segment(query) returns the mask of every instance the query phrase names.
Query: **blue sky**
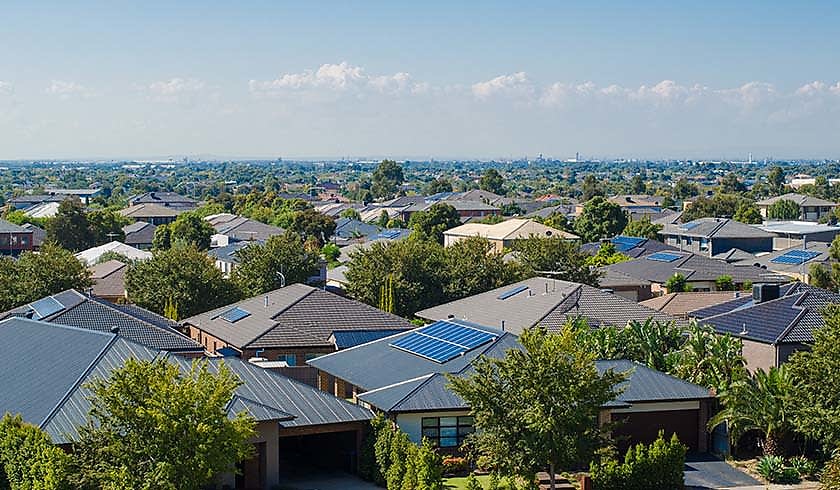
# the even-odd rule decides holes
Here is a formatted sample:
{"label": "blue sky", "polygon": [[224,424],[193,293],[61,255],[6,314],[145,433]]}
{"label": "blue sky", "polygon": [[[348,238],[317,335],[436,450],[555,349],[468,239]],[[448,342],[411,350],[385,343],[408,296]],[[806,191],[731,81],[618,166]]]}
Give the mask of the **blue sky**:
{"label": "blue sky", "polygon": [[83,2],[59,2],[3,2],[0,9],[0,158],[155,156],[201,154],[224,156],[307,157],[330,156],[513,157],[542,153],[563,158],[573,155],[647,157],[740,157],[751,151],[757,157],[840,157],[840,6],[835,2],[708,1],[704,2],[490,2]]}

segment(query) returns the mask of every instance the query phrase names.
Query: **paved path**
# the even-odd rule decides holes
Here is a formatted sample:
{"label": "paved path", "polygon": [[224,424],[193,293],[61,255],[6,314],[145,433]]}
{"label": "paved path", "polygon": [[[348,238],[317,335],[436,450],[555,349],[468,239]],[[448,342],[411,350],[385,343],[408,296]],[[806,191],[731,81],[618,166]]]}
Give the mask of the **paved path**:
{"label": "paved path", "polygon": [[720,460],[708,455],[690,455],[687,459],[685,466],[685,484],[687,489],[720,489],[758,486],[758,488],[764,488],[761,483],[749,475],[733,467],[724,461]]}
{"label": "paved path", "polygon": [[382,488],[346,473],[321,470],[306,474],[302,474],[298,476],[283,478],[281,477],[279,488],[283,490],[382,490]]}

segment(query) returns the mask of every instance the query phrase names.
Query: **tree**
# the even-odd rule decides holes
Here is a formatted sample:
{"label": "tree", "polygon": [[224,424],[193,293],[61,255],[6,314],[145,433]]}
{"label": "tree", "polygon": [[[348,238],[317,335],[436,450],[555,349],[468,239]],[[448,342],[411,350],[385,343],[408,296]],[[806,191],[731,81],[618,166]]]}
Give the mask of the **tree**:
{"label": "tree", "polygon": [[688,181],[685,177],[680,177],[677,181],[674,186],[673,193],[674,198],[680,200],[692,197],[698,195],[699,191],[697,185]]}
{"label": "tree", "polygon": [[726,335],[718,335],[711,327],[698,325],[696,321],[692,321],[686,330],[684,342],[680,348],[669,355],[672,359],[668,361],[670,373],[684,380],[715,390],[716,393],[724,393],[733,382],[743,379],[747,375],[746,362],[742,355],[743,345],[741,339]]}
{"label": "tree", "polygon": [[504,179],[496,169],[492,168],[488,168],[483,174],[479,181],[479,189],[499,195],[504,195]]}
{"label": "tree", "polygon": [[334,243],[328,243],[323,246],[321,250],[321,254],[324,258],[329,264],[336,264],[341,254],[341,250],[339,246]]}
{"label": "tree", "polygon": [[736,289],[732,276],[724,274],[719,276],[715,279],[716,289],[719,291],[735,291]]}
{"label": "tree", "polygon": [[684,341],[684,333],[683,329],[670,322],[660,322],[649,318],[643,322],[631,321],[622,327],[610,325],[604,326],[594,329],[590,328],[585,319],[573,319],[568,322],[569,327],[574,329],[581,346],[601,359],[627,359],[642,363],[658,371],[668,371],[673,363],[672,352],[680,348]]}
{"label": "tree", "polygon": [[642,176],[636,173],[632,178],[629,184],[629,189],[628,189],[631,194],[643,194],[646,190],[646,186],[644,180]]}
{"label": "tree", "polygon": [[574,228],[576,233],[585,242],[591,242],[606,238],[610,238],[620,233],[627,226],[628,220],[627,213],[617,204],[611,202],[598,195],[585,203],[581,215],[575,219]]}
{"label": "tree", "polygon": [[193,244],[174,246],[167,250],[155,250],[151,259],[138,262],[130,266],[126,274],[126,289],[130,300],[140,306],[160,314],[164,313],[167,301],[171,301],[176,304],[181,317],[189,317],[208,310],[228,304],[239,299],[241,295],[233,283],[223,277],[222,273],[208,256]]}
{"label": "tree", "polygon": [[437,202],[424,211],[418,211],[412,214],[409,220],[409,226],[419,238],[434,241],[441,244],[443,243],[443,232],[460,225],[460,217],[456,209],[449,204]]}
{"label": "tree", "polygon": [[731,172],[721,179],[720,186],[720,192],[728,194],[735,194],[747,191],[746,190],[746,186],[740,181],[735,173]]}
{"label": "tree", "polygon": [[80,200],[72,198],[68,198],[60,203],[56,215],[47,223],[47,240],[54,242],[63,247],[72,251],[84,250],[91,247],[93,243],[93,234],[85,212],[84,207]]}
{"label": "tree", "polygon": [[791,417],[794,413],[791,409],[792,400],[790,396],[793,388],[793,380],[784,366],[777,368],[772,366],[768,372],[761,369],[756,370],[753,375],[734,382],[718,396],[724,408],[709,420],[709,427],[713,428],[725,422],[732,441],[735,445],[742,434],[752,430],[760,430],[763,435],[762,447],[765,455],[783,455],[784,450],[782,444],[793,429]]}
{"label": "tree", "polygon": [[63,490],[69,488],[67,480],[71,458],[61,449],[53,444],[49,435],[36,426],[24,422],[20,416],[5,414],[0,421],[0,488],[11,490]]}
{"label": "tree", "polygon": [[625,236],[639,237],[654,240],[658,239],[658,232],[663,228],[662,224],[653,224],[648,216],[645,216],[638,220],[632,220],[628,222],[621,234]]}
{"label": "tree", "polygon": [[821,443],[825,451],[829,452],[840,446],[840,404],[837,399],[837,395],[840,391],[840,320],[840,306],[832,305],[827,307],[823,313],[825,326],[814,330],[814,341],[810,349],[797,352],[790,357],[786,366],[793,380],[791,399],[794,405],[792,410],[794,425],[799,432]]}
{"label": "tree", "polygon": [[748,202],[742,202],[737,208],[733,218],[736,221],[747,224],[759,224],[763,222],[763,218],[758,208],[754,203]]}
{"label": "tree", "polygon": [[577,282],[597,287],[601,273],[596,269],[590,267],[587,262],[590,256],[581,250],[578,243],[557,237],[533,237],[523,240],[518,240],[513,247],[517,260],[523,267],[523,274],[527,277],[546,274],[557,279],[573,282]]}
{"label": "tree", "polygon": [[372,175],[372,179],[371,192],[375,198],[386,198],[395,195],[404,180],[403,168],[395,161],[386,159],[379,164]]}
{"label": "tree", "polygon": [[70,252],[52,243],[45,243],[38,252],[25,252],[16,260],[9,258],[0,258],[0,307],[3,311],[70,289],[83,291],[92,285],[89,270]]}
{"label": "tree", "polygon": [[310,278],[317,275],[320,267],[320,255],[307,250],[300,235],[291,232],[287,232],[282,235],[271,236],[264,244],[253,243],[236,252],[239,263],[232,273],[231,278],[245,297],[253,297],[280,288],[282,284],[306,283]]}
{"label": "tree", "polygon": [[767,215],[768,219],[781,220],[795,220],[800,218],[800,207],[796,202],[786,199],[780,199],[771,204],[767,209]]}
{"label": "tree", "polygon": [[687,207],[682,216],[682,221],[687,222],[706,217],[724,217],[729,218],[733,217],[744,202],[753,205],[752,201],[748,201],[744,197],[733,194],[722,194],[718,193],[710,198],[706,197],[700,197],[696,199]]}
{"label": "tree", "polygon": [[180,214],[175,221],[168,225],[170,232],[170,245],[177,243],[190,243],[202,250],[210,249],[211,239],[216,230],[208,222],[195,213],[189,212]]}
{"label": "tree", "polygon": [[549,334],[542,326],[526,330],[519,338],[522,349],[510,349],[503,358],[480,357],[473,361],[473,373],[467,377],[449,376],[451,389],[468,403],[475,418],[476,433],[472,437],[478,449],[491,463],[493,469],[512,474],[517,474],[531,480],[537,471],[548,470],[551,480],[551,488],[555,487],[554,476],[558,470],[569,469],[590,461],[594,453],[604,442],[605,434],[597,422],[601,406],[617,396],[618,386],[628,375],[609,370],[599,374],[593,354],[581,348],[572,329],[566,327],[558,334]]}
{"label": "tree", "polygon": [[78,441],[73,446],[78,472],[75,483],[81,487],[138,489],[157,488],[173,488],[197,490],[211,481],[219,473],[234,471],[236,463],[250,456],[254,450],[249,440],[254,434],[255,420],[242,412],[231,418],[227,413],[227,406],[241,382],[223,363],[211,365],[208,361],[194,361],[191,368],[184,373],[178,365],[163,359],[144,361],[129,359],[124,366],[114,370],[107,379],[97,378],[86,387],[91,391],[89,422],[80,428]]}
{"label": "tree", "polygon": [[780,194],[783,190],[785,179],[785,175],[782,167],[778,166],[772,166],[768,172],[767,181],[770,188],[775,194]]}
{"label": "tree", "polygon": [[352,219],[357,220],[361,220],[361,216],[359,212],[354,208],[347,208],[342,211],[339,216],[342,218]]}
{"label": "tree", "polygon": [[302,235],[306,238],[312,238],[316,239],[321,247],[335,232],[336,226],[336,222],[330,217],[313,209],[308,209],[295,214],[288,229]]}
{"label": "tree", "polygon": [[608,265],[626,261],[630,259],[628,256],[616,250],[615,245],[610,242],[602,243],[596,254],[587,259],[587,265],[594,267],[602,267]]}
{"label": "tree", "polygon": [[172,235],[171,228],[167,225],[162,224],[157,226],[154,232],[152,246],[153,250],[165,250],[171,248],[172,244]]}
{"label": "tree", "polygon": [[679,273],[676,273],[668,279],[664,285],[668,293],[683,292],[690,292],[692,288],[683,275]]}
{"label": "tree", "polygon": [[809,277],[808,283],[813,286],[820,288],[832,290],[836,290],[837,288],[832,272],[821,264],[815,264],[810,264],[808,273]]}
{"label": "tree", "polygon": [[425,192],[428,195],[432,195],[445,192],[452,192],[453,188],[451,182],[447,178],[443,177],[431,180],[426,187]]}
{"label": "tree", "polygon": [[598,196],[604,197],[603,184],[592,174],[587,174],[582,184],[582,195],[581,200],[585,202],[589,201]]}
{"label": "tree", "polygon": [[489,241],[480,237],[470,237],[459,241],[453,245],[444,249],[444,257],[446,278],[443,288],[447,301],[452,301],[494,289],[516,281],[520,278],[521,274],[516,264],[505,261],[503,253],[497,252]]}

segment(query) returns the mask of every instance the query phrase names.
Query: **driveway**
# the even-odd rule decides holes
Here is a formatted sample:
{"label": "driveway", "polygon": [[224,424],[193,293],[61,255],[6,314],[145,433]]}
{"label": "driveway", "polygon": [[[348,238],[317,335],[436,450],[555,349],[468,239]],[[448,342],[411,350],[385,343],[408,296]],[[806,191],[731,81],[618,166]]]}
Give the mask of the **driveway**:
{"label": "driveway", "polygon": [[316,470],[309,473],[286,477],[281,477],[279,488],[281,490],[381,490],[383,488],[377,486],[372,483],[362,480],[353,475],[337,471],[323,470]]}
{"label": "driveway", "polygon": [[710,455],[687,455],[685,467],[685,483],[686,489],[718,489],[745,486],[752,486],[761,485],[761,483],[749,475]]}

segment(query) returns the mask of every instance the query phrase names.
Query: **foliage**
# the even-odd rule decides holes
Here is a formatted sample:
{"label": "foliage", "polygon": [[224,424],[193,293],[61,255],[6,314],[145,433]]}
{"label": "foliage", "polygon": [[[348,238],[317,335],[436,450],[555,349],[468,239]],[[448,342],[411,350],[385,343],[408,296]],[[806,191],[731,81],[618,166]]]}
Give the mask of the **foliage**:
{"label": "foliage", "polygon": [[37,253],[28,251],[21,254],[17,260],[7,257],[0,257],[0,310],[4,311],[68,289],[75,289],[83,291],[92,285],[89,271],[73,254],[57,245],[46,242]]}
{"label": "foliage", "polygon": [[581,188],[582,193],[581,200],[587,202],[598,196],[604,196],[603,184],[592,174],[587,174],[584,178]]}
{"label": "foliage", "polygon": [[832,290],[837,290],[837,284],[835,281],[835,276],[831,270],[818,263],[814,263],[809,266],[808,273],[809,278],[808,283],[813,286],[820,288]]}
{"label": "foliage", "polygon": [[465,472],[469,470],[469,461],[463,457],[458,457],[450,456],[443,459],[442,465],[443,471],[445,475],[452,475],[461,473]]}
{"label": "foliage", "polygon": [[505,261],[503,254],[496,250],[488,240],[480,237],[469,237],[459,241],[453,245],[444,249],[445,279],[443,290],[447,301],[451,301],[487,291],[515,282],[521,278],[521,271],[517,264]]}
{"label": "foliage", "polygon": [[573,329],[565,328],[558,334],[550,334],[542,327],[525,330],[519,338],[522,350],[510,349],[503,358],[480,357],[474,361],[472,374],[467,377],[449,377],[450,386],[471,408],[477,431],[471,437],[481,452],[487,455],[493,469],[522,476],[531,481],[537,471],[548,470],[552,478],[556,470],[572,468],[587,463],[604,441],[604,434],[597,422],[600,406],[617,396],[616,386],[625,379],[627,374],[608,370],[600,374],[595,365],[595,355],[580,346]]}
{"label": "foliage", "polygon": [[655,240],[658,238],[658,233],[664,226],[660,224],[655,224],[651,222],[650,217],[645,216],[638,220],[631,220],[624,229],[621,234],[625,236],[640,237]]}
{"label": "foliage", "polygon": [[771,204],[767,209],[767,216],[769,219],[780,220],[795,220],[800,218],[800,206],[795,202],[788,199],[780,199]]}
{"label": "foliage", "polygon": [[425,189],[425,193],[428,195],[432,195],[445,192],[452,192],[453,190],[452,184],[446,177],[440,177],[429,182]]}
{"label": "foliage", "polygon": [[683,292],[689,292],[692,290],[692,286],[688,283],[686,277],[679,273],[676,273],[668,279],[664,285],[668,293]]}
{"label": "foliage", "polygon": [[600,359],[626,359],[642,363],[656,370],[665,372],[669,370],[674,360],[670,354],[680,349],[685,340],[684,331],[673,323],[660,322],[650,318],[643,322],[631,321],[621,328],[609,325],[591,329],[582,318],[569,323],[570,327],[574,328],[580,344],[587,350],[593,353]]}
{"label": "foliage", "polygon": [[330,217],[313,209],[308,209],[295,214],[287,230],[303,235],[306,238],[312,238],[316,239],[321,247],[335,232],[336,224],[334,220]]}
{"label": "foliage", "polygon": [[253,297],[280,288],[284,280],[286,285],[297,283],[305,283],[312,277],[317,275],[320,267],[320,254],[307,250],[301,237],[294,233],[287,231],[286,233],[269,237],[264,244],[252,243],[236,252],[239,263],[231,275],[231,280],[246,297]]}
{"label": "foliage", "polygon": [[797,469],[791,466],[786,466],[784,458],[779,456],[765,455],[757,461],[756,469],[757,473],[770,483],[776,483],[789,484],[798,483],[801,477]]}
{"label": "foliage", "polygon": [[93,237],[83,205],[79,199],[68,198],[60,203],[56,215],[47,223],[47,239],[56,243],[72,251],[84,250],[91,247],[93,242]]}
{"label": "foliage", "polygon": [[484,490],[481,484],[476,477],[474,473],[470,473],[467,479],[466,486],[466,490]]}
{"label": "foliage", "polygon": [[768,185],[772,191],[776,194],[782,193],[785,181],[785,175],[784,171],[781,166],[776,165],[776,166],[771,167],[768,173],[767,180]]}
{"label": "foliage", "polygon": [[696,184],[690,182],[684,177],[680,177],[677,181],[674,186],[673,190],[673,194],[674,198],[680,200],[688,198],[695,196],[699,194],[699,190]]}
{"label": "foliage", "polygon": [[729,218],[734,217],[740,206],[746,202],[749,206],[754,204],[742,196],[735,194],[718,193],[710,197],[699,197],[692,202],[683,213],[682,217],[682,221],[686,223],[693,220],[706,217],[722,217]]}
{"label": "foliage", "polygon": [[83,487],[136,489],[157,488],[199,489],[219,473],[233,471],[236,463],[250,456],[254,448],[248,441],[254,434],[255,420],[243,413],[228,418],[226,407],[241,381],[222,363],[212,371],[208,361],[194,361],[189,371],[183,373],[178,366],[163,359],[144,361],[129,359],[124,366],[113,371],[108,379],[96,379],[87,386],[91,390],[89,422],[80,428],[79,439],[74,445],[77,473],[75,483]]}
{"label": "foliage", "polygon": [[601,272],[589,266],[586,261],[591,257],[581,250],[578,243],[558,237],[534,237],[523,240],[518,240],[513,247],[517,260],[522,265],[525,276],[533,276],[547,274],[557,279],[585,284],[597,287]]}
{"label": "foliage", "polygon": [[786,437],[793,431],[791,393],[793,386],[793,380],[784,366],[778,368],[772,367],[766,372],[761,369],[756,370],[752,376],[735,381],[718,396],[724,408],[709,420],[709,427],[713,428],[722,423],[726,423],[733,444],[737,445],[740,436],[751,430],[760,430],[764,438],[762,442],[764,455],[779,455],[784,452],[783,443]]}
{"label": "foliage", "polygon": [[361,446],[359,458],[359,475],[362,479],[376,483],[381,486],[384,482],[384,478],[380,472],[376,454],[376,444],[380,436],[384,430],[390,428],[390,422],[385,418],[384,414],[378,413],[370,422],[371,429],[366,435]]}
{"label": "foliage", "polygon": [[742,202],[737,208],[733,218],[736,221],[747,224],[759,224],[763,222],[763,218],[757,206],[753,203]]}
{"label": "foliage", "polygon": [[289,228],[295,216],[301,212],[313,209],[312,205],[306,201],[296,198],[288,199],[280,196],[273,191],[258,192],[256,189],[249,194],[238,194],[234,196],[233,212],[252,219],[284,228]]}
{"label": "foliage", "polygon": [[0,421],[0,488],[12,490],[69,490],[68,479],[70,457],[58,447],[54,446],[48,434],[35,426],[24,422],[20,416],[13,416],[6,414]]}
{"label": "foliage", "polygon": [[816,461],[810,459],[804,456],[794,456],[788,460],[788,465],[796,471],[800,478],[810,477],[816,475],[818,467]]}
{"label": "foliage", "polygon": [[718,276],[715,280],[716,289],[719,291],[735,291],[736,289],[732,276],[724,274],[725,275]]}
{"label": "foliage", "polygon": [[744,192],[746,191],[746,187],[744,183],[739,180],[737,176],[734,172],[730,172],[721,179],[720,186],[720,191],[723,193],[728,193],[732,194]]}
{"label": "foliage", "polygon": [[339,215],[339,217],[344,218],[357,220],[361,220],[361,216],[358,210],[354,208],[347,208],[342,211]]}
{"label": "foliage", "polygon": [[98,257],[97,264],[101,264],[112,260],[116,260],[125,264],[130,264],[134,261],[125,255],[120,253],[113,250],[109,250]]}
{"label": "foliage", "polygon": [[610,242],[606,242],[601,244],[596,254],[588,258],[586,264],[592,267],[600,267],[626,261],[631,258],[626,255],[617,251],[614,244]]}
{"label": "foliage", "polygon": [[375,198],[384,198],[391,197],[396,194],[401,184],[405,180],[402,167],[396,162],[392,160],[383,160],[374,171],[372,175],[372,179],[371,192]]}
{"label": "foliage", "polygon": [[789,358],[786,368],[790,374],[793,386],[791,397],[793,422],[797,430],[808,437],[821,443],[825,451],[829,452],[840,446],[840,406],[837,402],[837,393],[840,393],[840,332],[840,306],[830,304],[823,313],[826,322],[823,327],[813,330],[814,342],[810,350],[797,352]]}
{"label": "foliage", "polygon": [[715,390],[716,394],[725,392],[731,384],[744,378],[747,374],[745,360],[742,355],[743,345],[741,339],[728,335],[718,335],[711,327],[698,325],[696,321],[692,321],[688,326],[684,342],[680,348],[669,355],[674,361],[669,361],[670,373],[682,379]]}
{"label": "foliage", "polygon": [[641,443],[628,449],[623,462],[619,462],[613,457],[606,455],[596,462],[590,464],[590,473],[592,478],[593,490],[639,490],[651,488],[667,490],[671,489],[675,490],[684,488],[684,473],[685,457],[687,448],[680,442],[675,433],[667,442],[661,430],[658,437],[650,446]]}
{"label": "foliage", "polygon": [[170,249],[153,251],[153,258],[132,264],[127,271],[125,283],[129,299],[138,305],[160,314],[164,313],[166,302],[171,299],[178,307],[182,317],[188,317],[235,301],[240,298],[240,293],[232,282],[224,278],[221,272],[207,255],[192,244],[175,246]]}
{"label": "foliage", "polygon": [[460,217],[456,209],[452,206],[448,204],[439,202],[434,204],[424,211],[419,211],[412,214],[409,220],[409,226],[417,236],[423,239],[437,242],[443,244],[443,232],[460,225]]}
{"label": "foliage", "polygon": [[827,462],[820,475],[820,480],[821,488],[828,490],[840,490],[840,452],[835,451],[833,457]]}
{"label": "foliage", "polygon": [[479,180],[479,189],[499,195],[505,195],[504,186],[504,179],[498,171],[493,168],[488,168]]}
{"label": "foliage", "polygon": [[215,229],[204,219],[197,214],[192,212],[185,212],[178,216],[175,221],[167,225],[171,230],[171,234],[170,238],[171,244],[180,243],[191,243],[202,250],[206,250],[210,248],[211,240],[211,236],[215,233]]}
{"label": "foliage", "polygon": [[334,243],[328,243],[323,246],[321,250],[321,254],[328,263],[335,263],[338,259],[341,254],[340,247]]}
{"label": "foliage", "polygon": [[584,204],[581,214],[575,219],[574,226],[575,232],[585,242],[597,241],[603,238],[610,238],[622,232],[628,224],[628,215],[619,205],[611,202],[600,196],[596,196]]}
{"label": "foliage", "polygon": [[[372,451],[363,448],[364,462],[362,476],[381,486],[385,486],[390,490],[443,490],[443,466],[442,459],[430,442],[424,440],[419,447],[414,445],[405,433],[401,431],[380,414],[371,421],[372,429],[371,437],[372,443]],[[373,459],[368,455],[372,453]],[[371,463],[374,467],[370,468]]]}

